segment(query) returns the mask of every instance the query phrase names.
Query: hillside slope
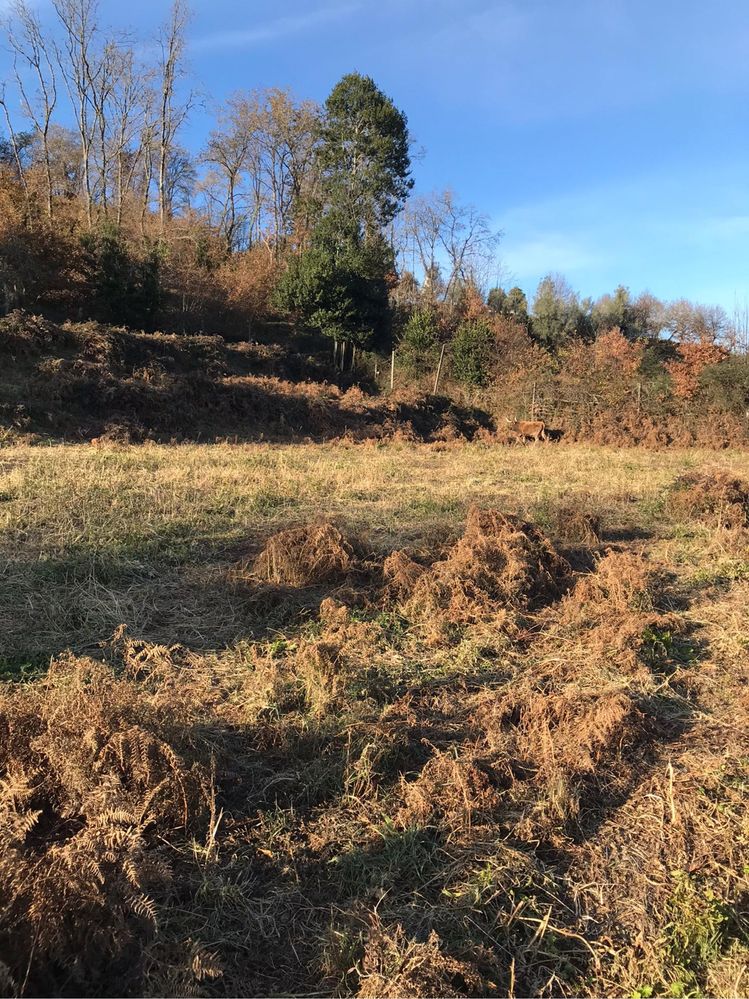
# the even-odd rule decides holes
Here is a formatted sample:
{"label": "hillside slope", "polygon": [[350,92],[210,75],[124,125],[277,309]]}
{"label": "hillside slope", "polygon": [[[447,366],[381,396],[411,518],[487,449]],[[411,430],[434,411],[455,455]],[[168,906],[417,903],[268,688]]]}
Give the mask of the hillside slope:
{"label": "hillside slope", "polygon": [[4,427],[6,436],[31,435],[31,439],[108,440],[119,442],[213,440],[322,440],[346,436],[358,439],[398,436],[424,440],[472,438],[479,428],[491,428],[491,418],[479,410],[461,408],[443,397],[427,397],[413,393],[386,397],[370,395],[335,372],[327,353],[309,352],[310,341],[286,336],[284,344],[231,343],[218,336],[147,334],[92,323],[60,325],[18,312],[0,320],[0,433]]}

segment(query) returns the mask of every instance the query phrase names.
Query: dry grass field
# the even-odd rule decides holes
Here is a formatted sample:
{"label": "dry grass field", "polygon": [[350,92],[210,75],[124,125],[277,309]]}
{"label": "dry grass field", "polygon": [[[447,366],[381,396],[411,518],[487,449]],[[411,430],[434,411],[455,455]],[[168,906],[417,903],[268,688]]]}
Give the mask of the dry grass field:
{"label": "dry grass field", "polygon": [[748,995],[749,978],[749,453],[690,450],[646,451],[570,445],[368,444],[5,447],[0,454],[0,803],[6,831],[0,843],[0,983],[9,995],[635,996]]}

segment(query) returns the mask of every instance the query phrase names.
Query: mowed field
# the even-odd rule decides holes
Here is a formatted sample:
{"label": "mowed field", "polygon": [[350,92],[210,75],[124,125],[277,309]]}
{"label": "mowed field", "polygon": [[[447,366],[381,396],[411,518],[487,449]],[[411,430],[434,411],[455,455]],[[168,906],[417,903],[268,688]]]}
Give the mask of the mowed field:
{"label": "mowed field", "polygon": [[0,978],[5,993],[28,995],[458,995],[749,995],[749,493],[749,453],[532,445],[367,443],[284,446],[105,446],[7,447],[0,451],[0,798],[6,832],[0,845]]}

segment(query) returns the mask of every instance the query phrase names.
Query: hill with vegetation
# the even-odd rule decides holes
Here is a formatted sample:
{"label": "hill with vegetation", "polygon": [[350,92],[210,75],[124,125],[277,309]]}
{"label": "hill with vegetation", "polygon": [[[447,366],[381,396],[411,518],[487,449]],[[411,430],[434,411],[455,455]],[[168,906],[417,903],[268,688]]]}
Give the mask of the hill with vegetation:
{"label": "hill with vegetation", "polygon": [[[592,301],[550,273],[532,294],[497,280],[499,236],[487,214],[450,191],[417,190],[407,117],[368,75],[347,72],[321,105],[279,89],[240,91],[218,108],[202,149],[181,145],[195,96],[185,62],[187,6],[176,0],[157,39],[124,38],[103,25],[95,0],[60,0],[38,7],[15,0],[5,31],[13,57],[11,78],[0,87],[0,584],[0,992],[9,996],[361,996],[725,997],[749,994],[749,560],[749,319],[688,298],[667,302],[620,286]],[[521,448],[520,418],[546,439]]]}
{"label": "hill with vegetation", "polygon": [[108,441],[124,443],[213,440],[256,441],[401,439],[427,442],[479,438],[498,443],[516,442],[506,422],[532,414],[546,421],[549,439],[661,448],[668,445],[721,447],[746,445],[749,435],[743,387],[749,373],[745,359],[714,346],[695,344],[677,346],[629,341],[618,329],[553,354],[536,345],[521,328],[496,316],[479,302],[459,323],[446,351],[424,340],[425,320],[417,315],[390,359],[364,350],[341,371],[326,338],[276,322],[255,328],[262,341],[240,342],[213,335],[143,333],[99,323],[58,323],[17,311],[0,320],[0,428],[3,441]]}

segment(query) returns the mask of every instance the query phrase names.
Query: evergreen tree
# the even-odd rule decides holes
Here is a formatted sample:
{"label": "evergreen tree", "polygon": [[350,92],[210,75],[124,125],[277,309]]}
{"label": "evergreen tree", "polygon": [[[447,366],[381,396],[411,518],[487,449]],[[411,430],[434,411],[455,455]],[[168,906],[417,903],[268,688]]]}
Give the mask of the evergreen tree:
{"label": "evergreen tree", "polygon": [[528,306],[525,294],[519,287],[515,286],[506,292],[501,288],[492,288],[487,297],[487,305],[491,311],[500,316],[512,319],[521,324],[527,326],[528,322]]}
{"label": "evergreen tree", "polygon": [[451,344],[452,368],[455,378],[471,386],[480,387],[488,382],[495,349],[495,335],[490,325],[481,319],[464,321],[458,326]]}
{"label": "evergreen tree", "polygon": [[410,174],[409,140],[406,117],[369,77],[351,73],[343,77],[326,100],[319,155],[322,183],[323,212],[337,215],[346,230],[353,226],[363,235],[371,236],[382,231],[400,211],[413,184]]}
{"label": "evergreen tree", "polygon": [[388,279],[394,272],[394,258],[383,231],[400,210],[411,186],[406,118],[369,78],[355,73],[347,75],[336,85],[326,103],[319,155],[321,171],[319,214],[311,233],[308,249],[292,260],[276,291],[276,303],[335,339],[366,347],[378,345],[388,333],[391,317],[388,295]]}
{"label": "evergreen tree", "polygon": [[564,279],[558,275],[546,275],[539,284],[533,304],[531,331],[534,338],[547,349],[555,350],[561,347],[570,338],[588,339],[593,331],[590,320],[590,303],[586,302],[581,305],[577,296]]}

